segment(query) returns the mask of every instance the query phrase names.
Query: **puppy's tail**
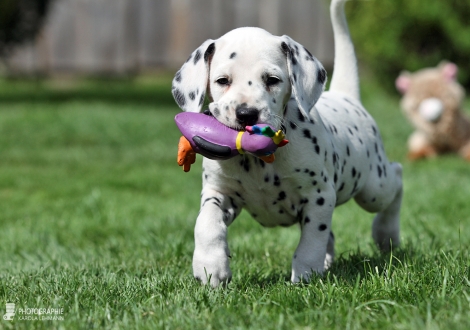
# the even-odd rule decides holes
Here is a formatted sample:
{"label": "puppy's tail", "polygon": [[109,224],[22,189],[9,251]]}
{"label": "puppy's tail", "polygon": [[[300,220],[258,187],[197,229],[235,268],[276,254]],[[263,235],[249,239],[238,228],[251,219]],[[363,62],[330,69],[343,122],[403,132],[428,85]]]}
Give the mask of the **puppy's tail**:
{"label": "puppy's tail", "polygon": [[330,91],[335,91],[345,93],[358,100],[360,100],[360,92],[358,72],[357,61],[352,41],[350,35],[344,11],[344,7],[346,0],[331,0],[330,13],[334,35],[335,54],[334,59],[334,67],[330,87]]}

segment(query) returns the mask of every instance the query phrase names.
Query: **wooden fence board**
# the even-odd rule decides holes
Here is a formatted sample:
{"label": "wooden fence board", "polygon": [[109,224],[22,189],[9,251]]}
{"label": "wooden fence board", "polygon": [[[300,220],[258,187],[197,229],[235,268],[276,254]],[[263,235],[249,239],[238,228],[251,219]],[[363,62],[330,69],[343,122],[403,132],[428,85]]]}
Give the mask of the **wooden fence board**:
{"label": "wooden fence board", "polygon": [[167,68],[174,69],[181,65],[193,50],[208,38],[215,39],[234,28],[244,26],[259,26],[276,35],[286,34],[305,46],[327,67],[332,65],[333,57],[333,42],[328,10],[328,1],[324,0],[166,0],[56,0],[49,14],[46,25],[33,43],[20,46],[8,62],[12,72],[32,73],[39,72],[50,74],[63,71],[82,74],[99,73],[120,74],[140,72],[155,68]]}

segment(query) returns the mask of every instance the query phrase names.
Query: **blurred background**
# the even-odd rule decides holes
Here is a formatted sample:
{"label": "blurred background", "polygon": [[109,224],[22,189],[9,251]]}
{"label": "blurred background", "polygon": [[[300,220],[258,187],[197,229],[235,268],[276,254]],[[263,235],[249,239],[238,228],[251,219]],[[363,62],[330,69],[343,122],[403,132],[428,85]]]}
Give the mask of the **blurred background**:
{"label": "blurred background", "polygon": [[314,52],[317,57],[327,65],[331,65],[333,52],[332,35],[327,8],[328,4],[324,1],[298,0],[294,1],[270,0],[239,0],[235,1],[215,0],[55,0],[6,0],[0,9],[5,17],[7,12],[19,12],[7,17],[18,22],[3,25],[5,29],[14,28],[26,30],[30,25],[29,20],[36,15],[45,17],[37,20],[33,32],[21,46],[1,52],[7,56],[6,66],[9,74],[16,75],[51,75],[60,73],[103,75],[133,75],[161,69],[174,69],[183,63],[192,51],[208,38],[216,39],[233,28],[243,26],[259,26],[275,34],[289,34]]}
{"label": "blurred background", "polygon": [[[259,26],[276,35],[287,34],[307,47],[328,69],[332,69],[333,41],[328,11],[329,1],[325,0],[149,0],[3,0],[0,4],[0,54],[2,58],[2,74],[9,76],[50,76],[62,74],[82,76],[87,75],[121,77],[176,69],[196,47],[209,38],[217,38],[233,28],[244,26]],[[455,62],[460,68],[459,80],[468,88],[470,81],[470,25],[465,22],[470,16],[470,3],[465,0],[438,0],[423,4],[423,0],[379,0],[365,1],[350,1],[347,7],[350,27],[361,63],[374,74],[379,81],[388,88],[392,88],[395,77],[404,69],[412,71],[429,66],[434,66],[443,59]]]}

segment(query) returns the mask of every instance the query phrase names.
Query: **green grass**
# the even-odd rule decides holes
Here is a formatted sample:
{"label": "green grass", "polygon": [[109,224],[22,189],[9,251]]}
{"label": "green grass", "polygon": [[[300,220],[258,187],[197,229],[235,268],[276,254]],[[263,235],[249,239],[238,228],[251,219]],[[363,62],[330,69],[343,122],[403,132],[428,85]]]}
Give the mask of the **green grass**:
{"label": "green grass", "polygon": [[193,228],[199,205],[201,158],[189,173],[184,173],[175,163],[178,134],[172,118],[178,111],[171,100],[168,78],[135,81],[33,82],[0,81],[0,316],[5,312],[5,302],[16,303],[17,308],[64,308],[63,321],[42,321],[20,320],[17,312],[14,322],[0,319],[0,329],[76,329],[130,329],[135,328],[162,329],[466,329],[470,328],[470,263],[469,259],[470,215],[470,165],[454,156],[413,163],[406,161],[406,140],[411,130],[398,109],[398,98],[384,93],[370,79],[363,82],[363,102],[379,123],[390,159],[403,162],[405,191],[402,213],[402,248],[388,255],[380,255],[373,246],[370,236],[371,215],[351,203],[336,209],[333,225],[336,237],[337,262],[323,278],[317,277],[308,285],[289,284],[291,258],[299,237],[298,227],[263,229],[244,212],[229,229],[229,243],[232,254],[233,281],[227,288],[215,290],[199,285],[192,277]]}

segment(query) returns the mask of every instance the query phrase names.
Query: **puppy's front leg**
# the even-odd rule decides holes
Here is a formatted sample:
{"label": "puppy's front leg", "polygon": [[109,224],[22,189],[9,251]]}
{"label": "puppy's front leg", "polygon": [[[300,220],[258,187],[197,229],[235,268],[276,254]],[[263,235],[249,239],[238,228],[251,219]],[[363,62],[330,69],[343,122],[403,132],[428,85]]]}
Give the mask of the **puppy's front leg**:
{"label": "puppy's front leg", "polygon": [[205,188],[203,190],[201,202],[201,209],[196,222],[195,231],[195,249],[193,257],[193,271],[195,278],[200,279],[204,285],[210,281],[211,286],[216,287],[221,284],[227,284],[231,278],[231,272],[229,266],[229,261],[230,253],[227,241],[227,227],[234,219],[239,214],[240,208],[233,199],[214,190]]}
{"label": "puppy's front leg", "polygon": [[[293,257],[292,266],[292,272],[291,281],[295,283],[302,281],[308,281],[313,272],[322,274],[324,270],[328,242],[330,238],[332,216],[336,200],[334,194],[329,194],[329,196],[322,192],[314,196],[304,208],[303,215],[301,222],[301,235],[299,244]],[[332,260],[328,260],[330,263]]]}

